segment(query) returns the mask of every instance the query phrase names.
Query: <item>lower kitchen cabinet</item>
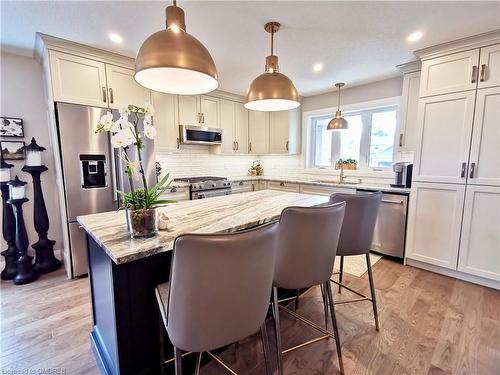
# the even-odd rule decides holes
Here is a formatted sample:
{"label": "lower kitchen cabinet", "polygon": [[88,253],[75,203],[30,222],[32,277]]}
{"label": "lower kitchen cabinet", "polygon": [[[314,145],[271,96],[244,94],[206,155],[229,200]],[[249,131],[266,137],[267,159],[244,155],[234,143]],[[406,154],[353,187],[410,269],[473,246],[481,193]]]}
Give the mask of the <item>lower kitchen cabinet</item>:
{"label": "lower kitchen cabinet", "polygon": [[413,182],[411,192],[410,199],[406,248],[406,253],[408,258],[443,267],[456,270],[459,248],[463,206],[465,191],[465,185],[452,184],[422,183]]}
{"label": "lower kitchen cabinet", "polygon": [[255,190],[254,185],[254,184],[258,182],[259,181],[233,181],[232,188],[232,194],[237,193],[250,192]]}
{"label": "lower kitchen cabinet", "polygon": [[478,276],[500,281],[500,187],[484,186],[474,186],[468,185],[466,189],[459,257],[458,270]]}
{"label": "lower kitchen cabinet", "polygon": [[341,188],[329,186],[325,186],[308,184],[300,184],[300,193],[308,194],[317,195],[329,196],[335,193],[340,193],[355,194],[357,189],[345,188]]}
{"label": "lower kitchen cabinet", "polygon": [[267,189],[284,191],[293,192],[299,192],[300,188],[299,189],[299,185],[300,184],[281,181],[268,181],[267,185]]}

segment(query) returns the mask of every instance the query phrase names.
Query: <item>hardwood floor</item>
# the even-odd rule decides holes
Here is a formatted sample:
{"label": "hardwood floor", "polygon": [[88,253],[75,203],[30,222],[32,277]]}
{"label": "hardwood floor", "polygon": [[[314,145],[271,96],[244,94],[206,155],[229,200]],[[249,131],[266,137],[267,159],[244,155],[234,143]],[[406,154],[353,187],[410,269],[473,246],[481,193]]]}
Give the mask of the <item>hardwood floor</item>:
{"label": "hardwood floor", "polygon": [[[346,374],[462,374],[473,375],[500,374],[500,292],[382,259],[373,268],[378,301],[381,331],[375,331],[370,302],[341,305],[336,306]],[[67,280],[62,271],[58,271],[30,284],[17,287],[6,281],[1,282],[1,374],[14,373],[13,369],[63,369],[65,374],[99,374],[90,346],[91,309],[87,279]],[[325,340],[284,355],[285,374],[338,374],[338,363],[334,342]],[[258,334],[241,341],[238,351],[232,345],[221,357],[243,374],[264,374],[263,356]],[[315,331],[282,312],[282,336],[285,348],[316,336]],[[298,312],[323,325],[323,309],[319,288],[314,288],[302,296]],[[368,294],[367,275],[357,278],[347,274],[345,278],[347,284]],[[223,369],[213,362],[202,367],[202,374],[223,374]],[[273,323],[269,320],[268,327],[271,349],[275,349]],[[335,294],[336,301],[351,296],[344,290],[341,295]]]}

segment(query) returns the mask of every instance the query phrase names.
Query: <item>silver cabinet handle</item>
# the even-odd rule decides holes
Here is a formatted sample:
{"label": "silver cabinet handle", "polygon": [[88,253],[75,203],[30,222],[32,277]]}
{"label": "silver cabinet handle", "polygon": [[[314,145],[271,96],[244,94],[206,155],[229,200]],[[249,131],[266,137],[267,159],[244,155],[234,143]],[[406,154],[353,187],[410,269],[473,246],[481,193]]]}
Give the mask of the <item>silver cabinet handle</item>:
{"label": "silver cabinet handle", "polygon": [[102,90],[102,98],[104,103],[108,102],[107,101],[107,98],[106,89],[103,85]]}
{"label": "silver cabinet handle", "polygon": [[472,68],[472,72],[471,83],[476,83],[477,68],[478,67],[474,65]]}
{"label": "silver cabinet handle", "polygon": [[474,178],[475,169],[476,163],[471,163],[470,168],[469,178],[472,178],[470,179]]}
{"label": "silver cabinet handle", "polygon": [[233,141],[233,150],[236,150],[236,143],[237,142]]}
{"label": "silver cabinet handle", "polygon": [[480,81],[480,82],[484,82],[485,80],[486,64],[482,64],[481,66]]}
{"label": "silver cabinet handle", "polygon": [[198,123],[201,123],[201,113],[198,113],[197,115],[198,119]]}
{"label": "silver cabinet handle", "polygon": [[110,103],[112,104],[114,103],[114,99],[113,90],[112,88],[109,88],[109,93]]}
{"label": "silver cabinet handle", "polygon": [[180,143],[179,138],[176,138],[177,145],[177,149],[181,148],[180,147]]}
{"label": "silver cabinet handle", "polygon": [[283,187],[285,186],[285,183],[284,182],[280,182],[280,186]]}
{"label": "silver cabinet handle", "polygon": [[249,151],[252,151],[252,144],[253,143],[249,142]]}
{"label": "silver cabinet handle", "polygon": [[110,153],[111,159],[111,164],[110,162],[111,172],[112,185],[113,193],[113,201],[117,203],[119,199],[118,194],[117,180],[116,161],[115,148],[112,147],[111,143],[111,139],[110,137],[111,155]]}
{"label": "silver cabinet handle", "polygon": [[404,135],[402,132],[399,136],[399,147],[402,147],[403,145],[403,139]]}
{"label": "silver cabinet handle", "polygon": [[462,163],[460,178],[465,178],[466,172],[467,163],[465,162]]}
{"label": "silver cabinet handle", "polygon": [[289,141],[286,141],[286,151],[289,151]]}
{"label": "silver cabinet handle", "polygon": [[381,200],[382,203],[386,203],[393,204],[403,205],[404,203],[405,202],[401,200],[399,201],[383,200]]}
{"label": "silver cabinet handle", "polygon": [[173,192],[171,193],[177,192],[177,188],[176,187],[172,187],[170,190],[170,192]]}
{"label": "silver cabinet handle", "polygon": [[236,143],[236,150],[239,150],[239,144],[237,140]]}

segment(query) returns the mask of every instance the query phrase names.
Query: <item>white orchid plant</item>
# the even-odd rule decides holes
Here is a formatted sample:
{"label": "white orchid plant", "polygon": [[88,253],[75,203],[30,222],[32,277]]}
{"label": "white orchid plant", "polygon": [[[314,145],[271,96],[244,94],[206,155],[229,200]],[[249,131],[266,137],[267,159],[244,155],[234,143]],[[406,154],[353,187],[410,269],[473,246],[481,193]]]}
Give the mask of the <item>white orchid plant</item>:
{"label": "white orchid plant", "polygon": [[[102,116],[96,128],[96,133],[112,132],[111,143],[113,147],[121,149],[120,156],[126,163],[126,172],[128,176],[130,185],[130,193],[118,192],[122,195],[124,207],[131,209],[147,209],[174,202],[174,201],[159,199],[162,192],[168,188],[170,184],[168,180],[169,174],[162,178],[157,184],[150,188],[147,182],[142,161],[141,151],[144,147],[144,137],[154,140],[156,136],[156,129],[152,123],[152,117],[154,114],[154,108],[150,103],[146,103],[142,108],[135,105],[129,105],[119,110],[120,117],[117,121],[113,121],[113,114],[110,112]],[[135,145],[137,152],[137,160],[131,160],[129,156],[129,148]],[[134,180],[141,180],[142,184],[141,188],[135,188]],[[139,125],[142,120],[143,130],[139,130]],[[128,120],[132,116],[132,123]]]}

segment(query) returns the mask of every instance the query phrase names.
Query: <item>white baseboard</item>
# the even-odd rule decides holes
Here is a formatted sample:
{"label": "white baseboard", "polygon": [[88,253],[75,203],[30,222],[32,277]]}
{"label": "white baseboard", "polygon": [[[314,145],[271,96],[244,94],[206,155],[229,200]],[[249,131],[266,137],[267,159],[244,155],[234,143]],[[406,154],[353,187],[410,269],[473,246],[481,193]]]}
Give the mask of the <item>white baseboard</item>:
{"label": "white baseboard", "polygon": [[500,290],[500,282],[494,280],[488,279],[473,275],[468,274],[460,271],[449,269],[415,260],[407,257],[405,260],[405,264],[411,266],[444,275],[484,286],[495,289]]}

